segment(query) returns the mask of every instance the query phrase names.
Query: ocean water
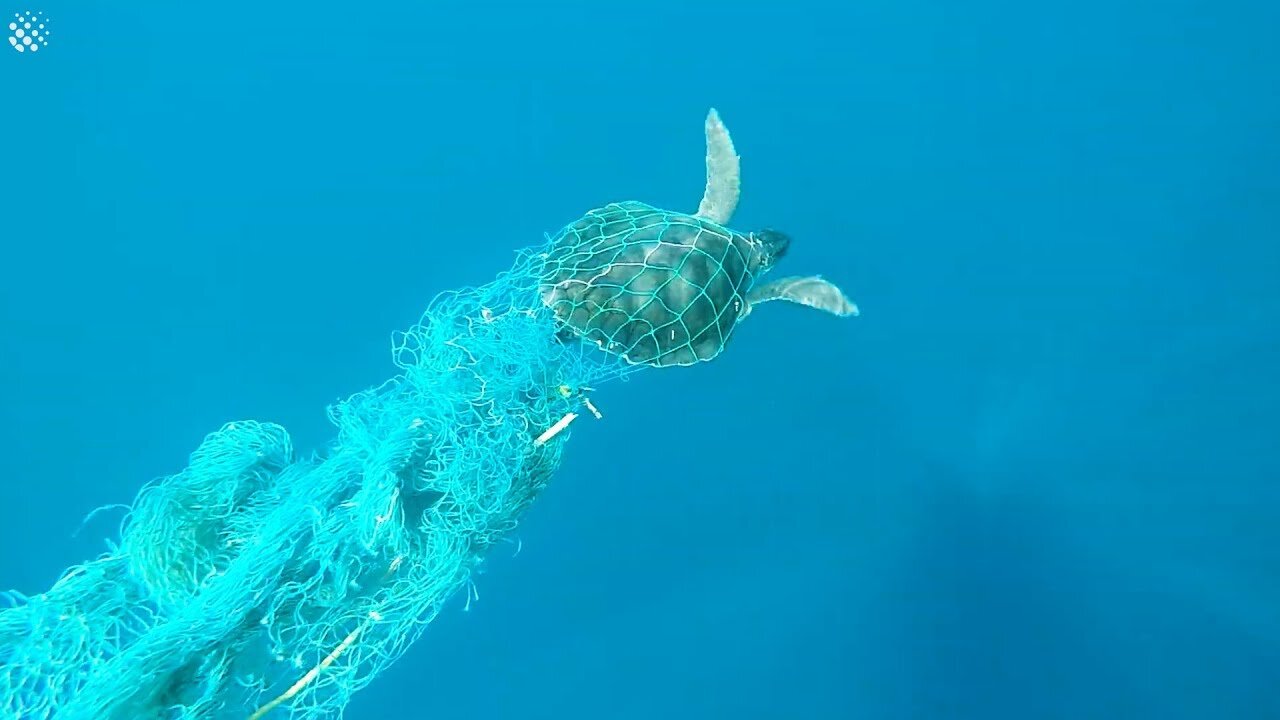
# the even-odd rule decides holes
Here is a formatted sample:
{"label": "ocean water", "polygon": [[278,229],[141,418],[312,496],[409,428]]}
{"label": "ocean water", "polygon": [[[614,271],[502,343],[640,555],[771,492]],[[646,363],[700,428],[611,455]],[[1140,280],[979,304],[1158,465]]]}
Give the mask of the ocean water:
{"label": "ocean water", "polygon": [[648,372],[596,392],[605,420],[577,425],[562,471],[519,528],[520,553],[497,552],[468,611],[458,601],[394,667],[354,700],[348,718],[593,718],[1280,719],[1280,84],[1280,5],[1266,2],[814,2],[160,4],[49,0],[0,13],[44,12],[48,43],[33,55],[0,45],[0,586],[36,594],[115,535],[118,513],[79,524],[93,507],[130,501],[145,481],[179,470],[205,433],[238,418],[281,422],[303,448],[321,448],[332,436],[324,406],[392,375],[390,341],[439,291],[486,282],[527,248],[590,208],[623,198],[692,211],[703,188],[703,116],[718,107],[743,157],[743,196],[735,226],[784,228],[795,240],[778,273],[821,273],[846,289],[864,313],[851,321],[772,304],[751,315],[724,356],[700,367]]}

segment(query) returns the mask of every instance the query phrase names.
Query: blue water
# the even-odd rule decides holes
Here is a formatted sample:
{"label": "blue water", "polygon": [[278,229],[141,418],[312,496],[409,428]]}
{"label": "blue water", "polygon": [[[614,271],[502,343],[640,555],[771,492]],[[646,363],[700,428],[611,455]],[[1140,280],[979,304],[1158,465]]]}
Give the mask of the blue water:
{"label": "blue water", "polygon": [[520,529],[521,553],[498,553],[469,611],[448,611],[399,664],[356,698],[348,717],[604,718],[1245,719],[1280,718],[1280,161],[1280,4],[1265,2],[894,2],[414,3],[120,3],[50,0],[27,9],[45,11],[51,42],[36,56],[0,45],[0,211],[0,587],[40,592],[68,566],[99,553],[119,518],[106,513],[72,536],[90,508],[130,500],[144,481],[179,470],[204,434],[233,419],[282,422],[304,448],[330,439],[324,405],[390,376],[390,333],[411,324],[437,291],[488,281],[526,247],[593,206],[628,198],[691,211],[702,193],[702,117],[717,106],[743,155],[744,195],[735,225],[786,229],[795,242],[779,273],[821,273],[845,287],[864,314],[847,322],[777,304],[754,313],[723,358],[695,369],[652,372],[596,393],[606,419],[576,429],[566,465]]}

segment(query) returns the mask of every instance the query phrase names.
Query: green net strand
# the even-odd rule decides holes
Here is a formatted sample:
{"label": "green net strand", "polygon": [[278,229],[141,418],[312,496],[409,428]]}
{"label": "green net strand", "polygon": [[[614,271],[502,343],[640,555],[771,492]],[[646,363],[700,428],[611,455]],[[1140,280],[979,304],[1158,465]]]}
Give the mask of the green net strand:
{"label": "green net strand", "polygon": [[546,253],[524,252],[514,268],[483,287],[444,293],[432,302],[418,323],[394,339],[395,377],[329,408],[337,437],[323,454],[301,457],[279,425],[250,421],[229,423],[203,440],[184,471],[151,483],[139,493],[122,523],[119,541],[98,558],[70,569],[46,592],[31,597],[9,592],[10,607],[0,610],[0,715],[6,718],[88,720],[292,717],[339,717],[351,697],[406,651],[451,598],[468,589],[488,549],[510,534],[559,464],[565,433],[545,441],[547,430],[582,409],[591,386],[624,375],[630,369],[583,343],[565,342],[559,325],[538,294]]}

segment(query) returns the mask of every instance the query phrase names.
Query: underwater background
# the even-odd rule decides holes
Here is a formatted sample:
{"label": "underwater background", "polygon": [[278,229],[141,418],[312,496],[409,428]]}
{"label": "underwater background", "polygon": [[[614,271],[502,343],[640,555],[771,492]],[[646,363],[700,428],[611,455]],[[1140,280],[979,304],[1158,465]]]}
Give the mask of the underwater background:
{"label": "underwater background", "polygon": [[863,312],[850,321],[775,303],[753,313],[723,357],[697,368],[648,371],[595,392],[605,420],[576,424],[565,464],[508,547],[494,554],[468,611],[460,597],[403,659],[351,703],[348,718],[1280,718],[1280,83],[1280,5],[1267,2],[685,2],[663,2],[198,4],[58,2],[0,8],[0,15],[41,10],[51,33],[38,55],[0,46],[0,139],[0,588],[38,593],[113,537],[121,513],[105,511],[75,531],[93,507],[130,501],[145,481],[180,470],[203,436],[234,419],[281,422],[302,449],[320,449],[333,437],[324,406],[391,376],[390,334],[413,323],[437,291],[487,282],[526,248],[593,207],[628,198],[692,212],[703,192],[703,116],[716,106],[743,157],[743,199],[734,226],[783,228],[795,241],[776,274],[820,273],[844,287]]}

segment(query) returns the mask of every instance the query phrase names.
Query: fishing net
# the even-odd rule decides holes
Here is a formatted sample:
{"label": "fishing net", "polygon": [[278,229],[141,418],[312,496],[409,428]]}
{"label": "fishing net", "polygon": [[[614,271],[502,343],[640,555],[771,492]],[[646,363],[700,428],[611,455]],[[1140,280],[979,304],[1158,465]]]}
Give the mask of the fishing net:
{"label": "fishing net", "polygon": [[739,319],[745,314],[753,277],[769,257],[752,247],[749,239],[703,218],[661,210],[639,202],[615,203],[590,212],[553,238],[544,276],[543,295],[558,319],[576,334],[629,363],[659,366],[688,365],[714,358],[726,347]]}
{"label": "fishing net", "polygon": [[627,371],[592,348],[556,337],[559,325],[538,296],[545,253],[523,253],[514,269],[482,288],[445,293],[393,344],[397,377],[335,405],[329,412],[338,436],[323,455],[299,455],[283,427],[261,422],[232,422],[206,437],[182,472],[145,486],[127,512],[118,543],[97,559],[71,569],[48,591],[31,597],[10,593],[11,607],[0,611],[0,715],[7,718],[89,720],[165,718],[328,717],[339,715],[351,696],[402,654],[453,595],[465,590],[487,549],[510,532],[559,464],[566,424],[591,405],[585,394],[593,384]]}

